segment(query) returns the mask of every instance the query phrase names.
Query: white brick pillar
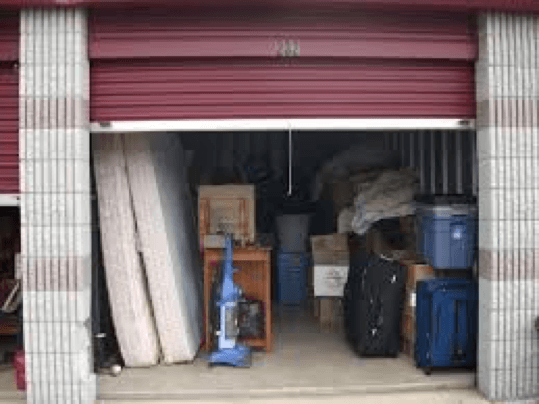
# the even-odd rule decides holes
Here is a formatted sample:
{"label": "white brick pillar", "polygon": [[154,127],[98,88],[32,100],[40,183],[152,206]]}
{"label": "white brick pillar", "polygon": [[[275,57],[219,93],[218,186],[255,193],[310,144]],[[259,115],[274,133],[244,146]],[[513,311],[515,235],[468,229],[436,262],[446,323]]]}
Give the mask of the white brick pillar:
{"label": "white brick pillar", "polygon": [[479,168],[479,204],[480,212],[479,235],[479,284],[480,292],[478,378],[480,390],[490,399],[505,400],[535,397],[539,395],[539,355],[537,334],[534,328],[534,320],[539,314],[539,210],[538,71],[538,17],[532,15],[488,13],[479,17],[479,45],[480,54],[476,67],[477,99],[477,133]]}
{"label": "white brick pillar", "polygon": [[28,403],[91,403],[96,396],[96,378],[92,371],[90,318],[91,242],[89,155],[90,150],[88,109],[89,89],[89,66],[87,52],[87,16],[83,9],[26,9],[21,12],[20,103],[21,233],[24,292],[23,296],[25,341],[28,387]]}

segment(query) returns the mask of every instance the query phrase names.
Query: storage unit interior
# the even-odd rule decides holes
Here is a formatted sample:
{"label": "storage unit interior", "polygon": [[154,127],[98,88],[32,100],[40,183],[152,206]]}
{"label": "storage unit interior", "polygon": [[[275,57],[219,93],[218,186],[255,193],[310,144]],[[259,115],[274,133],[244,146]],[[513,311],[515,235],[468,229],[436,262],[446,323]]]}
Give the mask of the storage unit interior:
{"label": "storage unit interior", "polygon": [[[475,132],[464,130],[343,131],[261,131],[169,133],[180,138],[188,168],[188,179],[193,211],[198,212],[198,189],[200,185],[241,184],[256,184],[256,232],[259,238],[272,245],[271,273],[273,342],[270,351],[255,352],[251,369],[238,369],[226,367],[209,368],[204,350],[200,351],[194,362],[144,368],[126,368],[116,377],[104,374],[99,380],[101,398],[135,398],[165,396],[197,399],[246,393],[252,397],[298,392],[311,393],[363,393],[421,389],[472,388],[475,383],[475,373],[469,370],[455,369],[438,371],[429,376],[415,368],[413,359],[402,351],[397,358],[364,358],[357,356],[347,342],[338,311],[329,329],[323,329],[319,304],[310,291],[305,293],[307,297],[301,305],[281,305],[278,301],[276,216],[290,209],[307,209],[311,216],[309,235],[337,233],[337,212],[354,204],[354,193],[345,188],[320,186],[324,179],[320,172],[330,170],[336,177],[349,175],[349,168],[379,168],[387,163],[387,151],[398,159],[397,167],[414,167],[417,174],[417,192],[423,194],[474,194],[476,185],[475,148]],[[94,187],[94,283],[94,309],[98,301],[100,308],[93,314],[99,318],[93,333],[114,332],[109,310],[99,243],[99,221]],[[401,226],[392,231],[402,233],[392,248],[413,251],[415,236],[403,237]],[[305,288],[309,289],[313,282],[310,276]],[[109,346],[111,352],[119,347]]]}
{"label": "storage unit interior", "polygon": [[17,391],[14,367],[14,356],[17,350],[22,348],[23,341],[22,328],[22,286],[20,282],[20,276],[17,272],[17,256],[20,252],[20,211],[18,206],[1,206],[0,211],[0,391],[5,398],[19,398],[24,397],[24,392]]}

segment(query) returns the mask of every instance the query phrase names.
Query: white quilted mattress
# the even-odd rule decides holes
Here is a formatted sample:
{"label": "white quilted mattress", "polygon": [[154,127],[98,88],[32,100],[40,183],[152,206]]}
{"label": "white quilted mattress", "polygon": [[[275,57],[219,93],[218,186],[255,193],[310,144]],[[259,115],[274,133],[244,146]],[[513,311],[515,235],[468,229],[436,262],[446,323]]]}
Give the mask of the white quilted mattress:
{"label": "white quilted mattress", "polygon": [[202,334],[203,318],[202,289],[202,270],[198,252],[197,235],[192,214],[192,204],[187,192],[187,180],[184,153],[178,135],[164,134],[125,134],[125,151],[136,219],[149,289],[162,352],[162,362],[168,364],[193,360],[198,351]]}
{"label": "white quilted mattress", "polygon": [[147,292],[144,272],[136,246],[135,224],[127,176],[126,162],[123,151],[123,138],[121,134],[93,135],[94,166],[97,188],[101,237],[106,278],[113,320],[119,345],[126,366],[131,367],[151,366],[157,364],[159,357],[158,340]]}
{"label": "white quilted mattress", "polygon": [[[157,363],[158,353],[161,361],[168,364],[193,360],[198,350],[202,333],[203,308],[202,303],[202,271],[198,253],[197,233],[194,225],[192,205],[187,192],[187,180],[184,153],[177,135],[159,134],[142,134],[110,135],[100,136],[100,158],[96,160],[96,172],[113,171],[111,167],[123,165],[124,171],[118,170],[114,176],[96,175],[98,190],[105,194],[114,196],[116,207],[109,207],[109,198],[99,197],[100,211],[113,211],[114,215],[100,217],[101,233],[121,233],[122,247],[118,241],[109,243],[103,238],[106,273],[114,320],[120,346],[127,366],[141,366]],[[137,246],[141,252],[142,261],[119,269],[115,264],[124,260],[117,250],[136,252]],[[120,297],[126,287],[137,291],[127,296]],[[120,210],[128,211],[130,216],[118,214]],[[105,179],[112,176],[116,182]],[[110,141],[113,137],[117,140],[114,144]],[[115,196],[119,191],[122,197]]]}

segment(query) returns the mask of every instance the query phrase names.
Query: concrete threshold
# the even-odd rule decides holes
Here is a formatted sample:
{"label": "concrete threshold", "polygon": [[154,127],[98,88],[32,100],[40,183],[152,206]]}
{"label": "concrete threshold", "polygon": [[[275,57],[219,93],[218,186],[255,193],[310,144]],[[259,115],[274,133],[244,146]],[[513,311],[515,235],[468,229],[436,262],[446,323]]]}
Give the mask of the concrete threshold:
{"label": "concrete threshold", "polygon": [[291,387],[264,389],[246,389],[241,391],[220,389],[190,390],[186,389],[180,392],[149,391],[123,392],[108,392],[101,394],[99,398],[103,400],[177,400],[181,401],[192,400],[207,402],[214,399],[239,400],[247,398],[252,399],[273,399],[277,398],[288,399],[323,397],[327,399],[337,396],[353,396],[361,398],[371,395],[377,395],[390,393],[394,394],[427,392],[432,393],[449,391],[474,390],[473,382],[464,385],[461,381],[447,381],[431,385],[420,383],[366,385],[330,387]]}
{"label": "concrete threshold", "polygon": [[175,404],[198,404],[202,403],[209,404],[244,404],[248,403],[257,404],[282,404],[287,403],[308,404],[312,403],[317,404],[327,403],[332,404],[350,404],[354,403],[369,404],[389,404],[393,403],[404,404],[426,403],[445,404],[485,404],[490,402],[485,399],[474,389],[458,389],[456,390],[393,392],[389,393],[341,394],[312,396],[299,394],[295,396],[265,397],[241,397],[231,398],[233,397],[207,399],[203,397],[198,398],[170,399],[161,400],[156,397],[145,400],[132,399],[118,400],[111,399],[107,400],[98,400],[95,404],[148,404],[152,403]]}

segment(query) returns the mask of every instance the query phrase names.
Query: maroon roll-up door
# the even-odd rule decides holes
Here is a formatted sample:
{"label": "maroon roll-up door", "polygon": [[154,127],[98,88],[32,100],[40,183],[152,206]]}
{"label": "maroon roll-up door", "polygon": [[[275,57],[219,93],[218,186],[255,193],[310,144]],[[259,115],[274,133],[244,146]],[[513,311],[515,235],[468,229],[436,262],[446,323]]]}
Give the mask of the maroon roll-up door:
{"label": "maroon roll-up door", "polygon": [[319,12],[308,15],[257,13],[227,14],[179,15],[146,11],[142,12],[119,13],[100,11],[92,15],[90,24],[91,92],[91,121],[125,120],[298,117],[340,118],[349,117],[388,117],[471,118],[475,117],[474,62],[477,52],[475,28],[466,15],[404,14],[393,15],[370,12],[342,14]]}
{"label": "maroon roll-up door", "polygon": [[18,106],[19,90],[18,92],[19,74],[16,63],[19,56],[19,17],[17,13],[5,12],[0,11],[0,194],[7,194],[19,193],[19,174],[18,117],[19,113]]}

